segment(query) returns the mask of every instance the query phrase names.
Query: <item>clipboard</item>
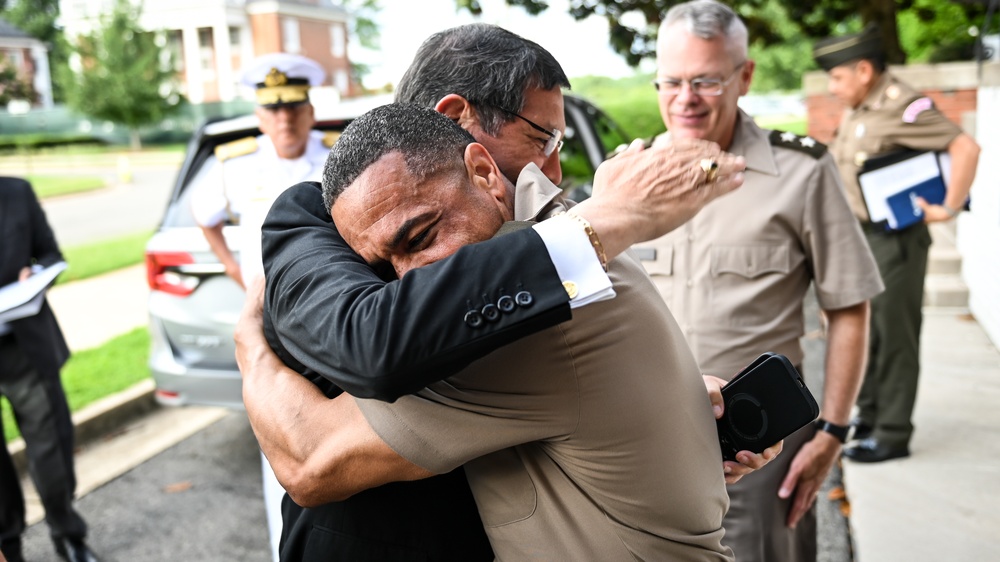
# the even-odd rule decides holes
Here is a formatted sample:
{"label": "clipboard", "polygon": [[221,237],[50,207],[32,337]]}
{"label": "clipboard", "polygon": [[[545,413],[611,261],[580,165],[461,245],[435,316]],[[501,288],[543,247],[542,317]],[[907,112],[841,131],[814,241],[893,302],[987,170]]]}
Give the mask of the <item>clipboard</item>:
{"label": "clipboard", "polygon": [[60,261],[34,274],[23,282],[16,281],[7,285],[0,287],[0,322],[4,323],[34,315],[39,312],[45,297],[46,290],[52,285],[59,274],[68,267],[65,261]]}
{"label": "clipboard", "polygon": [[931,204],[943,204],[950,171],[950,158],[946,152],[902,150],[867,159],[858,175],[862,196],[872,223],[883,224],[888,231],[901,230],[923,220],[923,212],[916,203],[916,198],[921,197]]}

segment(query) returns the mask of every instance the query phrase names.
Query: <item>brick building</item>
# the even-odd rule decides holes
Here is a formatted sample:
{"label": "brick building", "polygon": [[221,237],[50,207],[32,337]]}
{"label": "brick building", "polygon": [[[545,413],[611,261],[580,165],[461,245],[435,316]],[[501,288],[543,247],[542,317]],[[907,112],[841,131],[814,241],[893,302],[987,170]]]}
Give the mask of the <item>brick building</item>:
{"label": "brick building", "polygon": [[[349,15],[344,9],[328,0],[144,0],[140,23],[142,27],[149,30],[163,31],[182,83],[182,91],[191,103],[196,103],[252,99],[252,93],[239,84],[240,69],[258,55],[276,52],[296,53],[314,59],[327,71],[326,86],[314,95],[352,96],[361,90],[351,78],[347,44]],[[61,18],[68,38],[92,32],[99,24],[100,15],[112,9],[115,0],[60,0]]]}
{"label": "brick building", "polygon": [[8,63],[13,66],[19,76],[23,79],[31,82],[38,97],[35,104],[49,109],[52,105],[52,90],[48,58],[48,49],[44,43],[0,18],[0,53]]}

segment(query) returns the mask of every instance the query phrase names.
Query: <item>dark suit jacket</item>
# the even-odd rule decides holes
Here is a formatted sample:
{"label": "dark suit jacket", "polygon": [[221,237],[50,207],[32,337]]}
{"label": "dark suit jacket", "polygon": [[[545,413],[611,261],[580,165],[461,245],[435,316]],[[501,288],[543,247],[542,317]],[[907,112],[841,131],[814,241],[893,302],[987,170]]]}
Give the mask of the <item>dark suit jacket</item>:
{"label": "dark suit jacket", "polygon": [[[331,398],[344,390],[355,396],[391,401],[448,377],[475,360],[512,341],[570,319],[568,298],[541,239],[530,229],[462,249],[448,259],[408,273],[401,281],[385,282],[353,252],[336,231],[316,183],[307,181],[284,192],[275,202],[263,226],[262,250],[267,281],[265,304],[265,332],[272,347],[287,364],[312,379]],[[448,474],[414,482],[399,482],[363,492],[347,500],[305,510],[285,496],[283,507],[284,526],[281,551],[283,560],[390,560],[491,561],[493,557],[462,468]],[[519,304],[493,321],[467,322],[468,313],[523,291],[531,295],[530,303]]]}
{"label": "dark suit jacket", "polygon": [[[319,374],[354,396],[392,401],[451,375],[475,360],[508,343],[570,319],[568,298],[541,239],[531,228],[463,248],[445,260],[409,272],[403,279],[386,283],[342,240],[323,204],[318,182],[303,182],[284,192],[275,202],[263,225],[262,251],[267,283],[265,302],[265,332],[273,348],[290,367]],[[465,319],[468,314],[523,291],[531,294],[531,302],[473,328]]]}
{"label": "dark suit jacket", "polygon": [[[0,177],[0,241],[0,286],[17,281],[20,270],[35,263],[47,266],[62,260],[62,256],[43,211],[29,183],[21,179]],[[49,305],[46,301],[38,314],[10,322],[13,333],[21,349],[38,372],[44,376],[58,377],[59,371],[69,356],[69,351],[63,336]]]}

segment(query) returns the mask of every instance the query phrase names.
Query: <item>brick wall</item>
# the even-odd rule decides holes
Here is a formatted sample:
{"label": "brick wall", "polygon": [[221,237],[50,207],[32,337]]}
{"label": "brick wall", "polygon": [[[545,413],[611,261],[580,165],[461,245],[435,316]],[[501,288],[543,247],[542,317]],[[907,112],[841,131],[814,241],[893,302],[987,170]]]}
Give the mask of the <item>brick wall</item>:
{"label": "brick wall", "polygon": [[338,70],[343,69],[349,70],[349,64],[345,57],[334,57],[331,41],[331,33],[330,29],[332,25],[343,25],[338,23],[321,22],[302,19],[300,23],[300,31],[302,47],[301,54],[316,61],[326,70],[327,74],[324,85],[332,85],[334,73]]}
{"label": "brick wall", "polygon": [[255,57],[265,54],[276,52],[281,52],[283,49],[281,38],[280,17],[275,13],[268,13],[264,14],[254,14],[250,15],[250,21],[253,40],[253,51]]}
{"label": "brick wall", "polygon": [[[929,96],[947,117],[970,133],[974,127],[974,116],[976,111],[978,82],[976,76],[976,64],[962,62],[933,65],[914,65],[890,68],[894,75]],[[843,111],[843,107],[837,99],[827,93],[827,80],[825,72],[812,72],[804,76],[804,91],[806,99],[808,134],[825,144],[831,141]]]}

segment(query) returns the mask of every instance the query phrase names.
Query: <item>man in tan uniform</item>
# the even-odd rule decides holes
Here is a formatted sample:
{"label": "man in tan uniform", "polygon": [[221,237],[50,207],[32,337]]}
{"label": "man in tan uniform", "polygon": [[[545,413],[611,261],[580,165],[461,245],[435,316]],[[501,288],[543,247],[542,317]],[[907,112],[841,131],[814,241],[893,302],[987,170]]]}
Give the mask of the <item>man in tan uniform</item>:
{"label": "man in tan uniform", "polygon": [[731,9],[714,1],[698,1],[677,5],[667,13],[659,31],[657,86],[661,113],[670,133],[655,141],[692,137],[715,141],[728,151],[746,157],[748,167],[744,188],[710,203],[699,215],[670,234],[635,249],[681,327],[704,373],[730,379],[752,358],[765,351],[780,352],[801,368],[803,353],[799,339],[804,335],[803,300],[811,281],[829,321],[829,336],[819,431],[809,426],[786,439],[784,454],[768,466],[729,488],[731,505],[725,521],[725,542],[741,561],[802,561],[816,558],[815,496],[834,462],[838,458],[865,361],[868,300],[882,289],[876,266],[845,200],[834,163],[824,146],[809,137],[760,129],[737,105],[738,98],[748,91],[755,63],[747,58],[747,29]]}
{"label": "man in tan uniform", "polygon": [[[859,417],[855,420],[856,436],[864,439],[844,451],[845,456],[859,462],[877,462],[908,456],[913,427],[911,420],[918,385],[921,308],[930,237],[926,223],[951,220],[965,204],[974,177],[980,150],[976,142],[936,109],[929,98],[893,77],[886,69],[879,31],[872,27],[857,35],[827,39],[816,44],[813,57],[830,74],[829,90],[847,106],[832,148],[854,215],[860,220],[887,289],[872,301],[868,370],[858,399]],[[946,151],[951,158],[951,171],[944,202],[936,206],[920,200],[925,220],[902,230],[891,231],[870,221],[857,176],[867,159],[901,150]]]}
{"label": "man in tan uniform", "polygon": [[[322,447],[331,453],[321,479],[326,492],[344,496],[391,481],[422,478],[464,465],[497,559],[643,560],[731,560],[732,552],[721,544],[726,499],[718,438],[703,383],[682,335],[637,260],[619,256],[607,265],[617,297],[576,310],[572,320],[496,351],[457,375],[391,403],[340,396],[331,402],[341,407]],[[539,220],[566,207],[558,191],[533,164],[524,169],[513,194],[486,149],[452,121],[428,108],[397,104],[375,110],[351,123],[332,152],[324,176],[324,200],[333,201],[333,216],[345,238],[369,263],[390,265],[402,276],[425,260],[435,259],[467,243],[490,236],[508,220]],[[583,221],[576,214],[554,219]],[[298,503],[295,486],[288,491]]]}

